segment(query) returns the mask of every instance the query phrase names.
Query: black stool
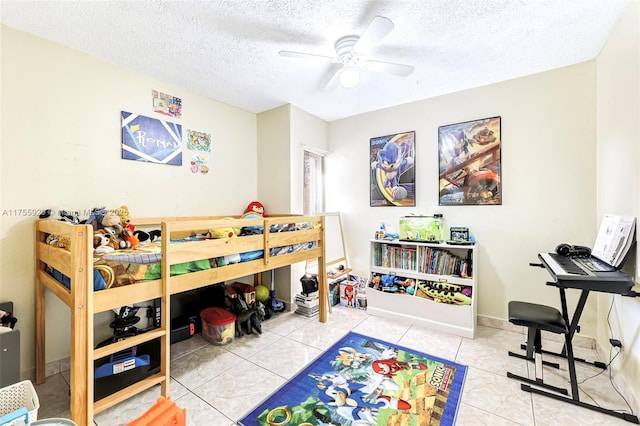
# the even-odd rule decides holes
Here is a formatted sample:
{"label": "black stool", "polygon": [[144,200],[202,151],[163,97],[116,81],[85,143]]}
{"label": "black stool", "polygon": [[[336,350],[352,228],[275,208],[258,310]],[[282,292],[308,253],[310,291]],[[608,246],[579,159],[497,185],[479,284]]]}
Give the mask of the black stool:
{"label": "black stool", "polygon": [[543,365],[559,368],[558,364],[546,362],[542,360],[541,330],[564,335],[568,361],[572,366],[574,361],[569,328],[560,311],[548,306],[525,302],[515,301],[510,301],[508,305],[509,322],[529,328],[526,347],[526,355],[517,354],[510,351],[508,355],[524,359],[535,361],[535,380],[524,377],[507,372],[507,376],[521,381],[546,388],[563,394],[568,395],[567,389],[556,387],[543,382]]}

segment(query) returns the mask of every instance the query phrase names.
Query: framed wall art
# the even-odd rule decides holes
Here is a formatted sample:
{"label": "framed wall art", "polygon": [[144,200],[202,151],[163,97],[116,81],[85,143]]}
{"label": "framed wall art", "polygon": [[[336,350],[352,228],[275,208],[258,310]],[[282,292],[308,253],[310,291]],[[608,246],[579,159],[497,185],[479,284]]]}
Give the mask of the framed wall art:
{"label": "framed wall art", "polygon": [[182,165],[182,125],[133,113],[122,111],[121,116],[122,138],[122,159],[133,160],[172,165]]}
{"label": "framed wall art", "polygon": [[370,207],[385,206],[398,206],[415,207],[415,172],[414,168],[415,148],[415,131],[370,138]]}
{"label": "framed wall art", "polygon": [[438,127],[439,176],[439,205],[443,206],[452,205],[502,205],[501,178],[501,116],[488,118],[454,124]]}
{"label": "framed wall art", "polygon": [[163,93],[156,90],[152,90],[153,102],[153,108],[154,112],[170,116],[177,118],[181,118],[182,112],[182,99],[175,96]]}
{"label": "framed wall art", "polygon": [[200,151],[207,152],[211,152],[211,134],[188,129],[187,132],[187,148],[190,150]]}

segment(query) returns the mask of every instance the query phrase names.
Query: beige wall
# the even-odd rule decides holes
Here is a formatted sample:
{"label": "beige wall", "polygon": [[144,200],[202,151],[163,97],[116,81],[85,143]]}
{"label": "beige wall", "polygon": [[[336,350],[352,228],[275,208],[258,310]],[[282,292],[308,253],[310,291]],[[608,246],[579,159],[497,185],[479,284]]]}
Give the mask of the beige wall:
{"label": "beige wall", "polygon": [[[258,114],[258,153],[259,171],[258,192],[260,199],[264,201],[268,213],[285,213],[303,214],[303,147],[308,146],[325,150],[327,146],[327,123],[293,105],[287,105]],[[288,304],[292,308],[296,308],[292,304],[296,293],[300,291],[299,278],[305,273],[305,265],[301,263],[290,267],[280,268],[275,272],[275,285],[277,297]],[[263,280],[270,280],[269,274],[263,274]]]}
{"label": "beige wall", "polygon": [[[257,131],[255,115],[116,66],[67,48],[2,26],[1,31],[1,199],[0,234],[0,300],[13,300],[22,336],[22,369],[34,366],[34,312],[33,217],[14,210],[71,207],[84,211],[99,206],[114,208],[127,203],[133,216],[194,215],[241,214],[249,201],[257,198]],[[178,96],[183,100],[183,119],[175,121],[183,125],[183,136],[188,128],[211,133],[213,139],[209,175],[194,175],[188,168],[190,151],[184,150],[182,167],[121,160],[120,110],[124,110],[158,118],[164,117],[153,112],[151,95],[153,88]],[[47,329],[47,362],[69,355],[69,313],[67,308],[48,294],[47,320],[57,325]]]}
{"label": "beige wall", "polygon": [[[530,267],[528,262],[537,262],[537,252],[552,251],[560,241],[592,246],[596,225],[595,175],[596,159],[595,114],[595,63],[588,62],[570,67],[374,112],[330,123],[330,152],[327,172],[328,210],[342,210],[351,264],[358,273],[368,275],[369,259],[369,243],[381,220],[398,228],[399,217],[413,213],[431,214],[442,212],[447,225],[467,225],[479,241],[478,283],[479,315],[506,319],[507,301],[519,299],[560,307],[557,289],[544,285],[549,276],[544,270]],[[437,139],[439,126],[498,115],[502,117],[502,174],[503,202],[502,206],[438,206],[438,162]],[[369,207],[369,138],[411,130],[416,130],[416,208]],[[595,336],[595,310],[592,302],[583,316],[582,331],[587,335]]]}
{"label": "beige wall", "polygon": [[291,202],[290,183],[290,155],[291,150],[290,143],[291,136],[290,113],[291,105],[282,106],[257,115],[258,133],[258,142],[257,146],[258,156],[258,174],[260,178],[257,184],[258,190],[258,196],[264,205],[267,214],[284,213],[289,211]]}
{"label": "beige wall", "polygon": [[[632,2],[627,12],[618,24],[597,59],[597,146],[598,153],[597,176],[597,210],[599,218],[606,213],[616,213],[640,217],[640,174],[638,167],[640,160],[640,2]],[[598,298],[598,342],[605,354],[609,354],[609,337],[622,341],[622,352],[614,362],[613,367],[616,379],[622,380],[636,401],[640,401],[640,298],[627,298],[602,295]],[[640,257],[640,250],[636,250],[636,255]]]}

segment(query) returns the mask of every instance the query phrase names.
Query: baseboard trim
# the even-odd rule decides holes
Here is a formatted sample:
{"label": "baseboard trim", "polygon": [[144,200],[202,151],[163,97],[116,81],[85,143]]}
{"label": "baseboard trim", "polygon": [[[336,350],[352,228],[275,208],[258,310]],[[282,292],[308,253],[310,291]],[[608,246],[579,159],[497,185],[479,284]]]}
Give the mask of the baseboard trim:
{"label": "baseboard trim", "polygon": [[[602,362],[609,363],[609,354],[597,342],[595,338],[575,334],[573,342],[574,346],[591,349],[596,351],[599,358]],[[617,370],[610,370],[612,373],[611,377],[615,385],[618,390],[628,402],[632,408],[634,413],[640,412],[640,403],[636,401],[633,395],[628,391],[622,374]],[[478,315],[477,320],[479,325],[521,333],[524,327],[514,325],[506,320],[502,319]],[[543,339],[547,339],[553,341],[564,342],[564,338],[562,335],[543,331]]]}
{"label": "baseboard trim", "polygon": [[[506,320],[487,316],[478,315],[477,318],[478,325],[479,325],[521,333],[524,327],[515,325]],[[591,349],[596,349],[596,340],[591,337],[575,334],[573,341],[573,345],[579,347]],[[564,338],[563,335],[543,331],[543,339],[560,342],[564,342]]]}

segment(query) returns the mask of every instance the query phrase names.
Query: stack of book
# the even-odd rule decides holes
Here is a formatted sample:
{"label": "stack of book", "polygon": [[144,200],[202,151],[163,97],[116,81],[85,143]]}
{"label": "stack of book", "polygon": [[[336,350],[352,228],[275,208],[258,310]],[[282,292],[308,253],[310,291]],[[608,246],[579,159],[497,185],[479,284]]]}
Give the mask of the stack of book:
{"label": "stack of book", "polygon": [[297,306],[296,313],[303,315],[307,317],[313,317],[318,315],[319,311],[319,302],[318,291],[310,293],[300,293],[295,296],[295,302]]}

